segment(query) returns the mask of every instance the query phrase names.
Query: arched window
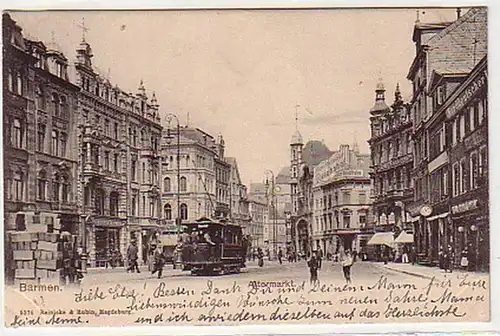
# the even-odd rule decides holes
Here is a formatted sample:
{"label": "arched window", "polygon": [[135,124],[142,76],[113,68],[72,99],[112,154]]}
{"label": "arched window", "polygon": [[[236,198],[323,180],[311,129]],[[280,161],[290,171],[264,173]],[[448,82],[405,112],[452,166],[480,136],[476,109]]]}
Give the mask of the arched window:
{"label": "arched window", "polygon": [[12,146],[16,148],[23,148],[23,126],[20,120],[21,119],[15,119],[13,120],[12,131]]}
{"label": "arched window", "polygon": [[21,75],[21,72],[17,72],[17,94],[19,95],[23,95],[23,79]]}
{"label": "arched window", "polygon": [[43,110],[47,109],[46,108],[46,101],[45,92],[43,86],[39,85],[37,88],[36,95],[37,93],[37,108]]}
{"label": "arched window", "polygon": [[180,179],[180,183],[179,190],[181,192],[186,192],[187,190],[187,179],[185,177],[181,177]]}
{"label": "arched window", "polygon": [[170,192],[171,190],[171,181],[169,177],[165,177],[164,180],[164,192]]}
{"label": "arched window", "polygon": [[9,71],[8,74],[8,87],[9,91],[14,92],[14,80],[13,75],[11,71]]}
{"label": "arched window", "polygon": [[37,198],[40,200],[46,200],[47,179],[47,175],[45,169],[44,171],[43,169],[39,171],[37,179]]}
{"label": "arched window", "polygon": [[55,93],[53,93],[52,96],[53,110],[54,116],[60,117],[60,101],[59,96]]}
{"label": "arched window", "polygon": [[170,204],[165,204],[164,207],[164,218],[167,220],[171,220],[172,218],[172,209]]}
{"label": "arched window", "polygon": [[60,97],[61,113],[62,111],[61,116],[62,118],[67,119],[69,115],[69,108],[66,97],[64,96],[62,96]]}
{"label": "arched window", "polygon": [[186,204],[184,203],[183,202],[180,206],[180,214],[181,220],[187,220],[188,218],[188,208]]}
{"label": "arched window", "polygon": [[70,199],[70,180],[68,176],[67,175],[63,175],[61,181],[61,201],[64,203],[69,203]]}
{"label": "arched window", "polygon": [[60,200],[60,184],[61,186],[60,179],[60,175],[57,173],[53,175],[52,184],[52,201],[57,202],[61,201]]}
{"label": "arched window", "polygon": [[110,216],[118,216],[118,206],[119,196],[118,192],[114,191],[110,193]]}
{"label": "arched window", "polygon": [[54,130],[53,130],[51,134],[51,151],[52,155],[56,156],[60,153],[58,153],[59,142],[58,135],[58,131]]}
{"label": "arched window", "polygon": [[94,204],[96,213],[99,215],[103,215],[104,213],[104,209],[105,193],[103,189],[97,189],[96,191],[95,198],[95,202]]}
{"label": "arched window", "polygon": [[23,177],[24,177],[22,172],[17,172],[15,173],[14,174],[14,179],[13,192],[14,200],[19,201],[23,200],[24,181]]}

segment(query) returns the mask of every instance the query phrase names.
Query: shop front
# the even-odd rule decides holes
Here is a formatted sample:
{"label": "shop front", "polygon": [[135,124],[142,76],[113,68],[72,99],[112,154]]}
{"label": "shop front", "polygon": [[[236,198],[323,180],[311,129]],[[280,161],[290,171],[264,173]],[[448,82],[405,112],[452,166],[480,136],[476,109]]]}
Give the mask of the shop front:
{"label": "shop front", "polygon": [[481,206],[481,202],[476,198],[472,199],[464,200],[452,202],[451,211],[455,242],[454,246],[455,258],[455,264],[459,267],[471,271],[489,271],[489,228],[488,211]]}

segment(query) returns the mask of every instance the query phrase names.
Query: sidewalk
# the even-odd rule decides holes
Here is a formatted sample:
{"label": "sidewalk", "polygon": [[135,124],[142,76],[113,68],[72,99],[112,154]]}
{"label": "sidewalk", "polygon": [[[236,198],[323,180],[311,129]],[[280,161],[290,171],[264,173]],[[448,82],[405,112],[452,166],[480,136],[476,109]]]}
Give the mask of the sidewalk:
{"label": "sidewalk", "polygon": [[[443,269],[436,267],[425,266],[416,264],[413,265],[408,263],[389,263],[385,266],[383,262],[376,262],[380,267],[385,268],[389,270],[414,276],[427,279],[431,279],[433,277],[437,278],[450,273],[446,273]],[[454,269],[452,274],[470,274],[476,276],[486,275],[489,273],[479,272],[473,272],[467,271],[460,269]]]}

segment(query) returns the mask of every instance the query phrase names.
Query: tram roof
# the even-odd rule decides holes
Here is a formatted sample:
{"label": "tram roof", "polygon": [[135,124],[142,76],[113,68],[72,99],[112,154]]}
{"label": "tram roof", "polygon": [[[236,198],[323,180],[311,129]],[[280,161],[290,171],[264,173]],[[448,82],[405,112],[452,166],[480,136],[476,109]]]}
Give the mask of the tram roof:
{"label": "tram roof", "polygon": [[207,217],[202,217],[194,221],[182,225],[191,226],[196,226],[199,228],[205,228],[211,226],[229,226],[240,227],[240,225],[233,223],[226,219],[215,219]]}

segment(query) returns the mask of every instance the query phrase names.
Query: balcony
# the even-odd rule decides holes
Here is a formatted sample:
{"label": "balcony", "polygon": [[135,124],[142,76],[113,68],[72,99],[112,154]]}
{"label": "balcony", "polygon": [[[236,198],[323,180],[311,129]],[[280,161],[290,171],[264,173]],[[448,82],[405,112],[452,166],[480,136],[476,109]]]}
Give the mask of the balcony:
{"label": "balcony", "polygon": [[100,165],[96,163],[92,162],[85,162],[83,166],[83,174],[85,175],[89,175],[93,176],[101,174],[100,173]]}

